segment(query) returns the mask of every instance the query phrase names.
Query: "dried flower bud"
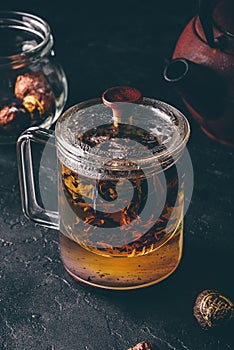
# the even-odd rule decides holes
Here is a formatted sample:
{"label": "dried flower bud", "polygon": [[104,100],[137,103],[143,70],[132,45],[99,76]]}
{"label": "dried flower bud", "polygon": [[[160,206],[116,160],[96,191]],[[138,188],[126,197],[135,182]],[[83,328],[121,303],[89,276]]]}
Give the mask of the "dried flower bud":
{"label": "dried flower bud", "polygon": [[234,306],[231,300],[224,296],[220,293],[216,291],[210,290],[206,290],[199,294],[196,300],[194,308],[194,315],[200,324],[202,328],[207,329],[223,325],[233,317],[234,317]]}
{"label": "dried flower bud", "polygon": [[51,111],[54,106],[54,97],[52,91],[48,93],[43,94],[32,90],[29,94],[24,97],[22,103],[25,108],[31,115],[32,119],[36,118],[40,116],[44,116],[47,113]]}
{"label": "dried flower bud", "polygon": [[6,131],[10,132],[16,130],[24,130],[22,129],[30,124],[30,116],[28,112],[22,107],[20,106],[15,102],[14,101],[11,105],[5,106],[0,110],[0,131]]}
{"label": "dried flower bud", "polygon": [[26,110],[28,110],[31,115],[32,119],[42,118],[47,116],[48,113],[52,111],[55,107],[55,99],[54,94],[50,86],[41,72],[37,73],[27,73],[23,75],[18,76],[16,81],[15,88],[15,94],[18,99],[22,100],[22,103]]}
{"label": "dried flower bud", "polygon": [[133,347],[132,347],[127,350],[153,350],[148,343],[143,341],[143,342],[138,343],[138,344]]}
{"label": "dried flower bud", "polygon": [[51,88],[44,76],[41,72],[37,72],[39,73],[26,73],[23,75],[19,75],[17,78],[15,85],[15,94],[17,98],[21,100],[29,93],[33,90],[42,93],[46,92],[47,90],[51,90]]}

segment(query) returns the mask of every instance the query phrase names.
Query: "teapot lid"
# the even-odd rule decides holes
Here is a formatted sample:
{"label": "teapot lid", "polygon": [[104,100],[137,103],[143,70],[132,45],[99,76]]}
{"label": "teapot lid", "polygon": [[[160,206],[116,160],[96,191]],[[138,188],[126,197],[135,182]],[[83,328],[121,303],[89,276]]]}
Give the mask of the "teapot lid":
{"label": "teapot lid", "polygon": [[199,0],[199,16],[195,23],[195,28],[197,35],[211,47],[220,49],[223,51],[227,51],[233,52],[233,49],[234,25],[233,15],[234,11],[234,5],[233,0]]}
{"label": "teapot lid", "polygon": [[214,10],[213,15],[213,19],[215,24],[218,28],[218,29],[227,34],[234,36],[234,1],[232,0],[223,0],[219,1]]}

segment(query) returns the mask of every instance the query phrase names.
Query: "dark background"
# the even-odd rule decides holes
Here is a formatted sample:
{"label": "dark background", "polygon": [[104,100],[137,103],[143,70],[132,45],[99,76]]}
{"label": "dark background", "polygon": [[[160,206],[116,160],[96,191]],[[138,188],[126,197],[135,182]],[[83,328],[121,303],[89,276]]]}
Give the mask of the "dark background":
{"label": "dark background", "polygon": [[233,151],[207,138],[185,108],[178,96],[163,80],[162,75],[165,59],[170,58],[177,39],[184,26],[198,11],[198,4],[196,0],[161,1],[122,1],[72,2],[68,0],[60,2],[9,1],[1,2],[0,9],[30,12],[43,17],[50,25],[54,36],[57,60],[61,63],[66,73],[69,85],[69,95],[66,108],[80,101],[99,96],[106,88],[116,85],[130,85],[139,88],[145,96],[163,100],[181,109],[190,120],[192,131],[188,146],[194,167],[194,191],[191,204],[185,218],[185,234],[184,253],[180,266],[172,276],[155,286],[136,291],[118,292],[95,290],[80,286],[67,275],[60,261],[57,232],[36,226],[24,219],[21,210],[15,147],[0,147],[0,340],[0,349],[17,350],[41,349],[46,350],[91,350],[108,349],[125,350],[143,339],[157,344],[157,350],[225,350],[234,349],[233,324],[223,329],[209,332],[203,331],[193,316],[193,307],[197,295],[204,289],[218,289],[234,300],[233,263],[234,240],[233,232]]}

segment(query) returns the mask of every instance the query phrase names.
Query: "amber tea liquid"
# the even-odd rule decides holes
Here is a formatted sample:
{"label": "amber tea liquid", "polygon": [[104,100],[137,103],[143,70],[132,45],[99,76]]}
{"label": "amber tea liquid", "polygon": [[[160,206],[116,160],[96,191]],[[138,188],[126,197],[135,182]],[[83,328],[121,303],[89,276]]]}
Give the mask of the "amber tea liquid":
{"label": "amber tea liquid", "polygon": [[[168,277],[176,268],[180,261],[182,253],[183,229],[183,183],[179,183],[175,164],[167,167],[161,174],[154,173],[147,174],[133,170],[126,173],[120,173],[110,172],[103,178],[98,179],[89,174],[87,176],[84,171],[76,172],[60,161],[59,166],[59,201],[60,223],[60,252],[65,268],[72,277],[78,281],[94,286],[112,289],[132,289],[154,284]],[[144,207],[148,202],[148,208],[144,216]],[[119,204],[116,209],[115,201],[119,198]],[[130,198],[125,198],[127,192],[131,193]]]}

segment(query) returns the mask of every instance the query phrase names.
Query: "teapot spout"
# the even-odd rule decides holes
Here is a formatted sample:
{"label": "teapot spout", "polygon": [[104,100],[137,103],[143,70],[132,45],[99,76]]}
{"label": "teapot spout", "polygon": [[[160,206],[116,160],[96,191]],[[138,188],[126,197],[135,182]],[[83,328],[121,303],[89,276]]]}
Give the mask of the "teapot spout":
{"label": "teapot spout", "polygon": [[170,83],[176,84],[183,80],[186,76],[188,74],[189,68],[189,61],[183,58],[176,58],[178,59],[173,59],[167,62],[166,66],[165,66],[163,75],[165,80]]}
{"label": "teapot spout", "polygon": [[195,63],[184,58],[176,58],[167,62],[163,74],[164,80],[172,86],[182,98],[192,114],[196,113],[196,119],[200,119],[215,120],[220,118],[225,107],[226,85],[224,81],[216,71],[207,66]]}

